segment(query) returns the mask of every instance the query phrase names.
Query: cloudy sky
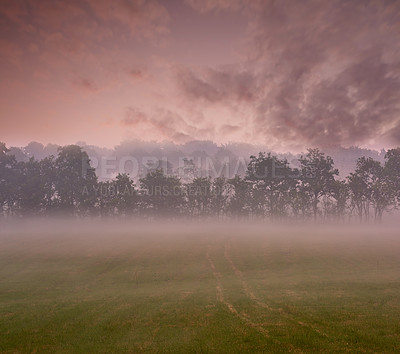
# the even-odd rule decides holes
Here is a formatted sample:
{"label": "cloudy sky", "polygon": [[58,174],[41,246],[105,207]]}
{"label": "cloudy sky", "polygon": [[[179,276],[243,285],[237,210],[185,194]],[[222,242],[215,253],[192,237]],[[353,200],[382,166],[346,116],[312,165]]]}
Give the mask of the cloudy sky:
{"label": "cloudy sky", "polygon": [[65,144],[80,141],[110,147],[126,139],[165,140],[181,143],[195,139],[209,139],[218,143],[239,142],[263,144],[278,150],[296,150],[311,146],[327,147],[356,145],[377,148],[400,145],[400,1],[286,0],[146,0],[0,0],[0,139],[11,145],[23,145],[32,140]]}

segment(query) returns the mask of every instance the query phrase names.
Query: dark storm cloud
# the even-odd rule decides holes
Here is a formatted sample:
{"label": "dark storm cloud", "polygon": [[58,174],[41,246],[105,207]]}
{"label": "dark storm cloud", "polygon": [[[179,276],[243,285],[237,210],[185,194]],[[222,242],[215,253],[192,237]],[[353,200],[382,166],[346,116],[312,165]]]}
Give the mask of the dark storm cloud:
{"label": "dark storm cloud", "polygon": [[251,3],[253,10],[249,27],[250,38],[246,62],[242,62],[238,68],[210,70],[205,73],[197,71],[182,71],[177,75],[179,87],[187,98],[205,100],[211,103],[228,104],[235,101],[247,102],[255,134],[264,135],[267,139],[274,138],[277,145],[281,142],[294,144],[323,146],[360,144],[383,139],[388,136],[400,144],[398,131],[400,92],[400,2],[396,1],[256,1]]}
{"label": "dark storm cloud", "polygon": [[[166,26],[169,20],[169,15],[165,8],[157,0],[115,0],[113,1],[103,0],[1,0],[0,13],[1,24],[6,29],[10,29],[10,23],[18,25],[19,31],[30,32],[62,30],[68,34],[75,33],[76,35],[76,30],[83,30],[82,35],[86,35],[88,30],[92,30],[93,22],[96,22],[96,29],[99,33],[105,25],[121,25],[131,30],[133,35],[152,36],[156,33],[164,33],[168,31]],[[79,22],[82,19],[86,21],[83,23]]]}
{"label": "dark storm cloud", "polygon": [[282,139],[298,139],[314,145],[320,146],[361,143],[379,136],[386,129],[387,125],[399,119],[399,104],[400,84],[399,80],[391,76],[392,69],[391,65],[383,63],[378,53],[371,53],[371,57],[366,57],[348,67],[333,78],[324,79],[314,83],[311,87],[304,89],[304,82],[284,83],[273,88],[257,107],[256,124],[260,129]]}
{"label": "dark storm cloud", "polygon": [[125,38],[143,38],[153,40],[158,36],[162,36],[168,33],[169,14],[165,8],[158,2],[154,0],[116,0],[110,1],[104,0],[3,0],[0,3],[0,51],[3,47],[9,53],[13,54],[17,50],[22,51],[30,45],[35,45],[43,51],[57,52],[58,55],[68,55],[81,52],[90,53],[109,40],[114,39],[118,36]]}

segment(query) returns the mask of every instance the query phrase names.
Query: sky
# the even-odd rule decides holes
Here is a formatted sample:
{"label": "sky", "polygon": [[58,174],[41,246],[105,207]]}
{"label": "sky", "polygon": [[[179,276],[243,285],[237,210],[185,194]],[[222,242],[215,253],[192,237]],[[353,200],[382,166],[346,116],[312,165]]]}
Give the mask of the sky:
{"label": "sky", "polygon": [[267,145],[277,151],[297,151],[306,147],[358,146],[378,149],[400,146],[400,1],[288,0],[163,0],[0,0],[0,140],[10,145],[22,146],[33,140],[45,143],[69,144],[81,141],[109,148],[125,140],[169,141],[179,144],[194,140],[211,140],[219,144],[238,142]]}

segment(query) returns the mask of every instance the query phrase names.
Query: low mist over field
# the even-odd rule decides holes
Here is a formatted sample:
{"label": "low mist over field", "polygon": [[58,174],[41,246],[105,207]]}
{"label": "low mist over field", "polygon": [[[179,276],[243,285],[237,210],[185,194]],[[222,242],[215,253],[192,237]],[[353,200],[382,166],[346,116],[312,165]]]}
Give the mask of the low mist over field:
{"label": "low mist over field", "polygon": [[125,225],[110,229],[102,225],[78,228],[71,225],[57,231],[51,226],[7,229],[0,233],[0,277],[0,328],[3,334],[0,341],[0,351],[39,352],[69,351],[164,352],[290,351],[303,352],[313,351],[394,352],[399,350],[400,241],[397,229],[312,228],[273,227],[266,225],[195,226],[166,224],[161,226]]}

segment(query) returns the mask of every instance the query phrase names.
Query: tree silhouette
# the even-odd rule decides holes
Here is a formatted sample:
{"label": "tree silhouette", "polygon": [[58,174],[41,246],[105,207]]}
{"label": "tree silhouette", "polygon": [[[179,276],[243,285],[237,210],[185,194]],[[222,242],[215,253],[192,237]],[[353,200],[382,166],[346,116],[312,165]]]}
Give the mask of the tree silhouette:
{"label": "tree silhouette", "polygon": [[318,205],[321,197],[326,196],[332,193],[334,188],[335,178],[338,174],[338,170],[334,168],[334,164],[333,159],[329,156],[327,156],[318,149],[308,149],[308,153],[299,159],[302,174],[301,178],[302,186],[311,193],[312,199],[312,206],[314,219],[317,219],[318,209]]}
{"label": "tree silhouette", "polygon": [[188,207],[190,211],[191,215],[209,215],[211,211],[212,193],[212,184],[211,177],[195,177],[191,183],[186,183],[186,190]]}
{"label": "tree silhouette", "polygon": [[58,156],[55,161],[56,176],[55,185],[55,190],[59,208],[64,212],[73,213],[77,211],[81,214],[87,214],[94,208],[96,201],[95,189],[97,182],[97,177],[94,170],[90,165],[90,161],[87,154],[80,146],[73,145],[62,147],[60,146]]}
{"label": "tree silhouette", "polygon": [[249,183],[238,175],[235,175],[235,177],[228,180],[228,184],[232,187],[230,188],[231,193],[227,208],[234,216],[238,218],[247,214],[246,206],[250,196],[250,189]]}
{"label": "tree silhouette", "polygon": [[7,215],[8,214],[12,214],[15,204],[17,200],[17,186],[15,178],[16,178],[16,165],[17,163],[15,157],[12,155],[8,155],[9,150],[4,143],[0,142],[0,204],[1,212],[5,211]]}
{"label": "tree silhouette", "polygon": [[143,208],[152,215],[174,215],[179,213],[180,209],[184,202],[184,194],[181,182],[177,176],[166,176],[161,168],[148,173],[145,177],[140,179],[140,184],[142,195]]}
{"label": "tree silhouette", "polygon": [[293,171],[289,166],[287,160],[282,160],[270,154],[261,153],[257,156],[251,156],[246,175],[246,179],[252,184],[253,207],[257,213],[264,212],[274,218],[281,217],[287,213],[287,208],[289,204],[289,196],[291,187],[295,184],[293,177]]}

